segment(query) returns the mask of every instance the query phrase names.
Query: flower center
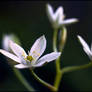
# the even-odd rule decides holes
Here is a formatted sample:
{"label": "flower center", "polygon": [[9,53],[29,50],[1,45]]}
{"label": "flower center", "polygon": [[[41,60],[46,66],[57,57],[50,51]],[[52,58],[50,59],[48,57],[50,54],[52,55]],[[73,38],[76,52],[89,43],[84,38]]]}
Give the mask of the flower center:
{"label": "flower center", "polygon": [[27,60],[31,62],[33,59],[33,57],[32,56],[28,56],[24,59],[27,61]]}

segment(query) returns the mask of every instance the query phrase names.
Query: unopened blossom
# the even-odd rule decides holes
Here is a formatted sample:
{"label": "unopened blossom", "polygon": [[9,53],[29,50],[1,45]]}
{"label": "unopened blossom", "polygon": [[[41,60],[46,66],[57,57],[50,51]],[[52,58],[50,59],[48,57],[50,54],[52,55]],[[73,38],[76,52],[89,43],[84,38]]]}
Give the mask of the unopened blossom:
{"label": "unopened blossom", "polygon": [[77,36],[79,40],[82,45],[85,52],[89,57],[92,61],[92,44],[90,48],[88,45],[82,37],[78,35],[79,36]]}
{"label": "unopened blossom", "polygon": [[65,19],[64,10],[62,6],[60,6],[58,7],[55,13],[51,5],[49,4],[47,4],[46,7],[47,14],[49,19],[51,23],[54,28],[59,28],[60,26],[69,24],[77,22],[78,20],[75,18],[66,19],[65,21],[64,17]]}
{"label": "unopened blossom", "polygon": [[9,45],[14,54],[11,53],[6,51],[7,50],[0,49],[0,53],[1,53],[11,59],[19,63],[20,64],[15,65],[16,68],[21,68],[19,69],[26,68],[32,68],[39,67],[46,63],[47,62],[53,61],[53,60],[57,59],[60,55],[62,53],[58,52],[53,52],[45,55],[41,57],[40,56],[42,55],[46,48],[46,40],[45,36],[41,36],[41,37],[37,39],[30,50],[29,52],[28,50],[28,54],[26,53],[22,47],[10,40],[9,43]]}

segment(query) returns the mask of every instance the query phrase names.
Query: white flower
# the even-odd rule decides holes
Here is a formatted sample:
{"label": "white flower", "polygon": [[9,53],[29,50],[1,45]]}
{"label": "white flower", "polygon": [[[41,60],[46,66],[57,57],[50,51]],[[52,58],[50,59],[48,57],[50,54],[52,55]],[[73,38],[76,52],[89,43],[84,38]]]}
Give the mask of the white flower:
{"label": "white flower", "polygon": [[2,41],[2,45],[3,49],[4,49],[8,51],[9,51],[9,40],[11,40],[11,39],[10,35],[4,35]]}
{"label": "white flower", "polygon": [[92,60],[92,46],[91,44],[91,49],[81,36],[77,35],[79,36],[77,36],[79,40],[82,45],[84,50],[91,60]]}
{"label": "white flower", "polygon": [[7,51],[10,51],[9,44],[9,40],[11,40],[17,42],[19,44],[20,44],[19,41],[19,39],[13,34],[5,34],[3,35],[2,44],[2,48]]}
{"label": "white flower", "polygon": [[10,48],[11,48],[14,54],[11,53],[4,50],[0,49],[0,53],[1,53],[11,59],[21,64],[15,65],[16,68],[21,68],[19,69],[26,68],[30,68],[28,67],[32,68],[35,67],[39,67],[43,65],[44,63],[52,61],[56,59],[60,56],[61,53],[59,52],[53,52],[49,54],[45,55],[44,56],[40,58],[41,54],[42,55],[46,48],[46,41],[45,36],[41,36],[41,37],[37,39],[28,53],[28,56],[26,53],[22,47],[21,47],[17,44],[12,41],[9,41]]}
{"label": "white flower", "polygon": [[49,4],[46,5],[47,13],[48,17],[50,21],[51,22],[53,27],[55,28],[59,28],[60,26],[69,24],[77,22],[78,20],[75,18],[68,19],[64,20],[65,16],[63,12],[64,11],[62,6],[58,7],[58,8],[54,14],[54,12],[52,6]]}

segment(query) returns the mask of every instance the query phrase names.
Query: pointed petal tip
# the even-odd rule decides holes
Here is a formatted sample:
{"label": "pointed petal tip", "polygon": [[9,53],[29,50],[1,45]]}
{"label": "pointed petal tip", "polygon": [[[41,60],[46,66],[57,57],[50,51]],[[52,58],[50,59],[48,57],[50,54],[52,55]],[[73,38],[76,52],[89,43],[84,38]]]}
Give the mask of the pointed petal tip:
{"label": "pointed petal tip", "polygon": [[61,52],[56,52],[57,57],[59,57],[61,54]]}
{"label": "pointed petal tip", "polygon": [[45,35],[42,35],[43,38],[45,38]]}
{"label": "pointed petal tip", "polygon": [[4,50],[0,49],[0,53],[2,53],[2,51]]}
{"label": "pointed petal tip", "polygon": [[63,6],[60,6],[56,9],[63,13],[64,9]]}
{"label": "pointed petal tip", "polygon": [[80,35],[77,35],[78,40],[80,37]]}
{"label": "pointed petal tip", "polygon": [[72,18],[70,19],[72,24],[73,23],[79,22],[80,21],[76,18]]}
{"label": "pointed petal tip", "polygon": [[0,53],[2,53],[3,54],[5,50],[1,49],[0,48]]}
{"label": "pointed petal tip", "polygon": [[83,38],[79,35],[77,35],[78,40],[81,41],[82,39]]}
{"label": "pointed petal tip", "polygon": [[58,52],[59,56],[61,55],[61,52]]}
{"label": "pointed petal tip", "polygon": [[45,35],[43,35],[39,38],[46,40]]}
{"label": "pointed petal tip", "polygon": [[75,23],[76,22],[78,22],[80,21],[76,18],[74,18]]}
{"label": "pointed petal tip", "polygon": [[29,67],[22,64],[18,64],[13,66],[16,67],[14,68],[21,69],[27,68]]}
{"label": "pointed petal tip", "polygon": [[51,7],[51,6],[48,2],[46,5],[47,8]]}

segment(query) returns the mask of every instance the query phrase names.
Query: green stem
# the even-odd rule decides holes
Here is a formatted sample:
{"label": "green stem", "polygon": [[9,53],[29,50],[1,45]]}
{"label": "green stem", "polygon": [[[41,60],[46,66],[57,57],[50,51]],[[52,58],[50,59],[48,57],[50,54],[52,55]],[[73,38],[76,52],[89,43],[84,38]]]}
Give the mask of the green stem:
{"label": "green stem", "polygon": [[84,65],[76,66],[66,67],[62,69],[62,73],[65,73],[74,71],[78,70],[85,69],[92,66],[92,62],[89,63]]}
{"label": "green stem", "polygon": [[53,50],[56,51],[57,51],[57,46],[56,48],[57,40],[57,36],[58,30],[56,29],[54,30],[53,39]]}
{"label": "green stem", "polygon": [[56,61],[56,71],[57,73],[61,71],[60,66],[60,58],[62,56],[59,56],[59,57]]}
{"label": "green stem", "polygon": [[41,83],[42,84],[49,88],[51,91],[56,91],[56,88],[48,83],[44,81],[37,76],[33,70],[31,70],[31,72],[35,79]]}
{"label": "green stem", "polygon": [[56,73],[55,81],[54,82],[54,86],[58,92],[59,85],[61,81],[63,75],[61,71],[60,71]]}
{"label": "green stem", "polygon": [[[54,87],[56,88],[56,91],[58,91],[58,89],[60,82],[62,76],[60,68],[60,56],[56,61],[56,75],[54,83]],[[53,50],[56,51],[57,51],[57,36],[58,30],[56,29],[54,30],[53,39]]]}
{"label": "green stem", "polygon": [[22,83],[28,90],[29,91],[33,92],[34,91],[35,91],[28,83],[22,75],[18,69],[14,68],[13,69],[13,70],[18,78]]}
{"label": "green stem", "polygon": [[[55,86],[57,90],[58,92],[58,90],[62,76],[63,76],[63,74],[61,70],[60,63],[60,56],[56,61],[56,75],[54,83],[54,88]],[[67,31],[65,27],[64,28],[63,26],[61,31],[60,29],[61,33],[59,47],[59,51],[62,52],[65,45],[66,40],[67,36]],[[56,47],[57,43],[56,45],[57,41],[57,36],[58,38],[57,34],[58,30],[54,30],[53,41],[53,50],[56,51],[57,51],[57,45]]]}
{"label": "green stem", "polygon": [[61,33],[60,38],[59,51],[62,52],[64,48],[66,42],[67,36],[67,29],[63,26],[61,30],[60,29]]}
{"label": "green stem", "polygon": [[58,92],[59,85],[61,81],[61,79],[63,75],[60,68],[60,56],[56,61],[56,75],[54,83],[54,86],[57,90]]}
{"label": "green stem", "polygon": [[[57,51],[57,36],[58,30],[56,29],[54,29],[53,40],[53,51]],[[59,57],[56,61],[56,71],[58,72],[60,69],[60,64],[59,63],[60,59]]]}

